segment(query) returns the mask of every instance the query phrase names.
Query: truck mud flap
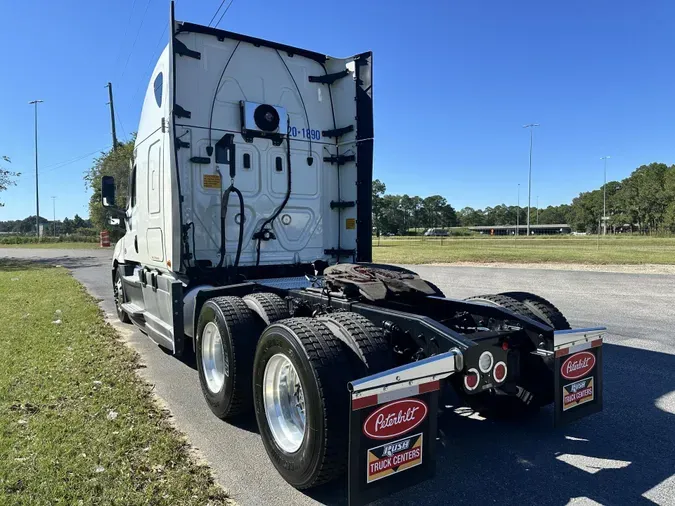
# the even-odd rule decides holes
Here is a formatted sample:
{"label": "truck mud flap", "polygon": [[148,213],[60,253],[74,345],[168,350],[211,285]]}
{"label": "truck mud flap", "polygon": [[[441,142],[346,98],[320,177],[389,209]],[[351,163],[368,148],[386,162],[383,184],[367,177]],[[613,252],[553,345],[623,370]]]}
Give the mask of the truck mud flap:
{"label": "truck mud flap", "polygon": [[555,390],[554,413],[554,426],[559,427],[602,410],[603,402],[602,338],[606,331],[604,327],[554,331],[554,385]]}
{"label": "truck mud flap", "polygon": [[348,504],[352,506],[363,505],[402,490],[433,477],[435,473],[435,458],[437,431],[437,415],[440,381],[463,368],[463,356],[459,350],[455,349],[436,356],[354,381],[349,384],[351,395],[349,437]]}

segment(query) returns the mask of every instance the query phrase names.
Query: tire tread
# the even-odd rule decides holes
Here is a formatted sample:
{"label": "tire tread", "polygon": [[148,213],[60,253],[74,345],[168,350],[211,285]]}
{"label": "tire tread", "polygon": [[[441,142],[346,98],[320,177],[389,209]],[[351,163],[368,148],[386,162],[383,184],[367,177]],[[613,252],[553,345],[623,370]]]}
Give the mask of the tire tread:
{"label": "tire tread", "polygon": [[324,446],[325,450],[318,467],[319,471],[310,482],[297,488],[302,489],[311,488],[329,481],[344,473],[347,465],[348,431],[346,422],[340,423],[340,418],[346,418],[346,411],[348,404],[347,384],[351,379],[351,370],[344,343],[335,336],[326,325],[314,318],[302,317],[282,320],[276,324],[284,325],[298,337],[314,370],[318,391],[324,406],[324,418],[325,430]]}
{"label": "tire tread", "polygon": [[233,378],[233,395],[228,407],[220,417],[221,419],[230,418],[251,410],[253,401],[252,386],[252,364],[258,339],[248,339],[252,335],[259,335],[259,326],[254,317],[252,312],[241,298],[233,296],[219,296],[206,301],[214,303],[222,313],[230,336],[232,351],[232,369],[230,373]]}
{"label": "tire tread", "polygon": [[244,296],[243,301],[248,307],[262,318],[266,325],[273,323],[279,320],[286,319],[290,317],[287,305],[283,298],[276,294],[267,292],[258,292]]}
{"label": "tire tread", "polygon": [[501,294],[512,298],[521,302],[530,307],[535,314],[539,313],[538,317],[556,330],[566,330],[571,329],[569,322],[560,310],[548,300],[535,294],[527,292],[506,292]]}
{"label": "tire tread", "polygon": [[352,312],[337,312],[321,316],[318,320],[332,322],[343,329],[352,343],[347,343],[354,351],[365,367],[364,374],[373,374],[390,368],[394,365],[390,344],[382,329],[376,326],[369,320],[360,314]]}
{"label": "tire tread", "polygon": [[531,318],[537,321],[542,321],[534,312],[523,303],[505,294],[486,294],[488,295],[473,296],[463,300],[468,301],[478,301],[482,300],[491,302],[500,307],[502,307],[514,313]]}

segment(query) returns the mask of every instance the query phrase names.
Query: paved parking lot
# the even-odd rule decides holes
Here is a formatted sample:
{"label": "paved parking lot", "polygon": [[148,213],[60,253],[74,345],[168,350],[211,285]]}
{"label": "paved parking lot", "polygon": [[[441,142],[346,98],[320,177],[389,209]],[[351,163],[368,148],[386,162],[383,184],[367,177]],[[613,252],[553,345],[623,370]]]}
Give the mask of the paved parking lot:
{"label": "paved parking lot", "polygon": [[[563,429],[551,429],[551,411],[544,410],[537,418],[523,423],[486,421],[456,406],[447,406],[439,425],[444,435],[435,479],[397,495],[387,503],[424,505],[441,504],[558,505],[573,504],[675,504],[675,276],[508,268],[416,266],[412,268],[441,287],[449,297],[459,297],[517,289],[535,292],[555,302],[574,326],[606,325],[610,331],[604,349],[605,411]],[[294,490],[281,479],[267,459],[253,418],[234,427],[213,417],[203,401],[194,364],[177,361],[131,327],[117,325],[141,355],[146,366],[142,372],[171,410],[179,427],[210,463],[218,480],[241,505],[346,504],[346,482],[331,484],[305,494]],[[86,251],[0,249],[0,256],[32,258],[65,266],[99,299],[106,313],[114,319],[109,269],[110,251]]]}

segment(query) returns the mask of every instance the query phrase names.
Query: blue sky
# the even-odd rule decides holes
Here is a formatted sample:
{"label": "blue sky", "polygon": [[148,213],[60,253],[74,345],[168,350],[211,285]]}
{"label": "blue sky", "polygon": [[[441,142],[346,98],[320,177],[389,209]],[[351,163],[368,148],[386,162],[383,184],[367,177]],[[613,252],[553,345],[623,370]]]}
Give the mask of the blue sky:
{"label": "blue sky", "polygon": [[[536,0],[463,0],[429,1],[344,0],[325,10],[318,1],[271,2],[267,0],[235,0],[220,27],[341,57],[373,49],[376,135],[375,176],[385,182],[390,193],[443,194],[456,209],[516,202],[517,184],[521,182],[521,205],[526,200],[529,135],[521,126],[534,121],[542,125],[535,133],[532,194],[543,206],[568,202],[579,193],[602,185],[602,155],[610,155],[609,179],[621,179],[641,164],[656,161],[674,163],[675,117],[675,39],[672,32],[675,1],[572,0],[555,2]],[[113,81],[118,119],[118,135],[124,139],[136,128],[148,75],[166,39],[168,0],[74,1],[0,0],[0,47],[0,153],[12,157],[12,168],[24,172],[18,185],[0,196],[7,206],[0,209],[0,220],[22,218],[34,212],[33,112],[28,100],[45,99],[40,109],[41,215],[52,218],[51,196],[56,196],[57,217],[87,215],[88,195],[81,178],[95,151],[111,145],[106,83]],[[221,0],[176,1],[177,19],[207,24]]]}

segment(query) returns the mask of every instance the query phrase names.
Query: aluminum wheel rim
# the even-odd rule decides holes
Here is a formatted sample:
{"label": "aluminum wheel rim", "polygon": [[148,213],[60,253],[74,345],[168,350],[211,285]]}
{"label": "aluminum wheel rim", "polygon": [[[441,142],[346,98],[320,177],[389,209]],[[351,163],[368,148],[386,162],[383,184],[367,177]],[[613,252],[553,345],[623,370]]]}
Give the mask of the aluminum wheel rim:
{"label": "aluminum wheel rim", "polygon": [[223,387],[225,381],[225,377],[229,375],[229,366],[226,354],[218,327],[214,322],[208,322],[203,329],[202,338],[202,365],[207,387],[212,393],[219,393]]}
{"label": "aluminum wheel rim", "polygon": [[275,441],[282,450],[288,453],[293,453],[299,450],[305,438],[306,421],[304,391],[299,377],[295,368],[288,357],[283,354],[276,354],[270,358],[265,368],[263,383],[263,399],[266,418]]}
{"label": "aluminum wheel rim", "polygon": [[121,301],[123,287],[122,284],[121,277],[118,275],[115,282],[114,289],[115,287],[114,294],[115,302],[118,310],[121,310],[122,299]]}

